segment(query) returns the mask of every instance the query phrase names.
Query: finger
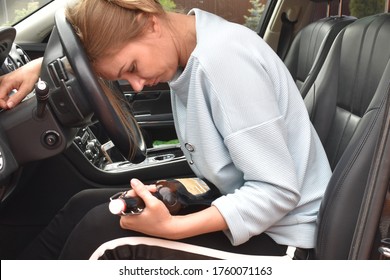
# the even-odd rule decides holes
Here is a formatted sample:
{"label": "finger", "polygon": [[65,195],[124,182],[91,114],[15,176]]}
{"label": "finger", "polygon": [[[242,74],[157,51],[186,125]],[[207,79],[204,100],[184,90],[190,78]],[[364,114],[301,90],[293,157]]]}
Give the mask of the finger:
{"label": "finger", "polygon": [[[7,79],[4,79],[0,80],[0,100],[1,98],[0,107],[2,107],[4,109],[9,109],[8,102],[10,102],[10,96],[9,96],[13,91],[15,92],[17,92],[13,90],[19,86],[17,85],[16,85],[11,81],[10,81]],[[12,98],[11,101],[11,105],[15,104],[16,100],[18,100],[18,96],[16,96],[15,101],[12,101]]]}
{"label": "finger", "polygon": [[147,189],[151,192],[153,193],[157,192],[157,186],[154,184],[150,184],[152,185],[146,185]]}
{"label": "finger", "polygon": [[[152,184],[148,185],[143,185],[147,188],[149,192],[153,193],[157,192],[157,188],[155,184]],[[128,189],[130,190],[126,191],[125,197],[133,197],[137,196],[136,192],[132,189]]]}
{"label": "finger", "polygon": [[2,84],[3,82],[4,76],[0,76],[0,94],[3,90],[2,89],[4,85]]}
{"label": "finger", "polygon": [[4,80],[0,80],[0,98],[8,98],[9,93],[14,89],[13,85],[10,83],[5,79]]}
{"label": "finger", "polygon": [[149,192],[148,186],[144,185],[142,182],[137,179],[132,179],[130,182],[132,188],[137,196],[139,196],[142,200],[146,201],[147,200],[151,198],[149,197],[153,197],[153,196],[150,191]]}
{"label": "finger", "polygon": [[22,100],[27,94],[24,93],[23,90],[18,90],[7,99],[6,104],[9,109],[13,108],[22,101]]}
{"label": "finger", "polygon": [[[8,99],[9,101],[8,91],[6,91],[4,87],[3,89],[0,84],[0,107],[3,109],[9,109],[8,104],[7,106]],[[3,92],[7,92],[8,93],[3,93]]]}
{"label": "finger", "polygon": [[131,189],[127,191],[126,190],[125,197],[135,197],[136,195],[135,191],[133,189]]}
{"label": "finger", "polygon": [[13,108],[14,107],[22,101],[33,89],[33,83],[32,85],[30,84],[23,83],[17,91],[8,98],[7,105],[9,108]]}
{"label": "finger", "polygon": [[0,99],[0,108],[4,109],[8,109],[7,102],[6,100],[2,99]]}

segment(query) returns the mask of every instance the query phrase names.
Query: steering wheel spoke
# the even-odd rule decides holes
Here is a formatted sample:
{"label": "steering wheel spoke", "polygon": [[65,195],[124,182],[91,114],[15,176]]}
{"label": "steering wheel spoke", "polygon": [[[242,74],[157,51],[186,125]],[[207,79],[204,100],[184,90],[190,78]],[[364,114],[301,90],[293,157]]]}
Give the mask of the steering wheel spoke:
{"label": "steering wheel spoke", "polygon": [[[105,93],[89,61],[84,48],[79,38],[75,32],[71,24],[67,21],[63,10],[57,12],[55,18],[55,25],[45,53],[41,76],[45,76],[49,80],[53,80],[53,69],[48,66],[54,61],[65,61],[58,49],[62,48],[62,55],[65,56],[71,68],[71,73],[67,73],[69,78],[65,82],[67,87],[62,86],[62,90],[56,86],[54,82],[50,84],[56,95],[50,97],[50,102],[59,103],[65,99],[69,99],[67,107],[74,107],[75,111],[81,112],[88,111],[82,103],[88,103],[89,108],[102,125],[109,137],[125,158],[134,163],[142,162],[146,156],[146,146],[141,132],[136,122],[134,117],[131,117],[129,107],[122,110],[129,110],[129,117],[124,121],[120,116],[117,110]],[[127,106],[124,97],[122,106]],[[67,123],[67,125],[77,125],[77,123]],[[83,116],[88,114],[84,113]]]}

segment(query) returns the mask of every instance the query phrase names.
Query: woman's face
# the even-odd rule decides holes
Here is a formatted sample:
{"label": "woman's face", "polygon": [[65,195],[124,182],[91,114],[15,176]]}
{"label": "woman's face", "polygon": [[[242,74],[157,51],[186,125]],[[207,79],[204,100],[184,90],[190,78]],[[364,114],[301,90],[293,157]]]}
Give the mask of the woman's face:
{"label": "woman's face", "polygon": [[161,33],[150,30],[140,38],[126,44],[113,55],[99,59],[95,65],[96,71],[104,78],[110,80],[127,80],[135,92],[141,92],[144,86],[152,86],[162,82],[166,82],[172,79],[176,73],[179,62],[179,57],[173,41],[167,37],[161,36]]}

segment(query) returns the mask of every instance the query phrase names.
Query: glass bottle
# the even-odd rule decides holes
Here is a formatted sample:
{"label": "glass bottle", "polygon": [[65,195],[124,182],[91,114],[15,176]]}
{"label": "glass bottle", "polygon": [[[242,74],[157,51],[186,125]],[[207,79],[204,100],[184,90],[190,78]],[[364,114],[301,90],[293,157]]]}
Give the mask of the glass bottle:
{"label": "glass bottle", "polygon": [[[180,211],[187,208],[193,208],[200,209],[205,208],[211,205],[212,201],[221,196],[220,192],[214,185],[199,178],[184,178],[182,179],[176,179],[160,180],[155,182],[157,190],[153,195],[162,201],[168,209],[171,214],[174,215]],[[126,197],[126,192],[122,193],[118,193],[111,197],[109,207],[111,213],[118,215],[131,215],[140,214],[146,206],[140,197]]]}

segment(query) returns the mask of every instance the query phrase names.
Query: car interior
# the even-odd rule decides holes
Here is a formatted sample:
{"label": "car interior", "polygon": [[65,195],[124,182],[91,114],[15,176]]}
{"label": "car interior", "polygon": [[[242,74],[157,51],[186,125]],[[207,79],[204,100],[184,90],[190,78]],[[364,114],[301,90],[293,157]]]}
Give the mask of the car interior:
{"label": "car interior", "polygon": [[[134,139],[129,139],[117,118],[89,64],[81,44],[63,13],[64,1],[53,1],[28,17],[40,27],[38,32],[32,32],[26,20],[9,27],[0,27],[0,75],[11,72],[35,58],[44,56],[41,80],[46,82],[50,95],[42,98],[38,87],[13,110],[0,110],[0,259],[15,259],[27,244],[39,233],[74,194],[87,188],[128,188],[130,178],[138,178],[147,183],[166,178],[192,177],[194,174],[177,140],[170,103],[170,91],[167,83],[146,88],[137,95],[126,81],[117,81],[111,85],[113,92],[132,105],[125,108],[134,116],[128,119],[131,126],[140,128]],[[324,197],[318,217],[317,243],[315,248],[315,259],[375,259],[390,258],[390,197],[389,193],[390,169],[390,142],[389,138],[390,118],[390,17],[388,0],[383,12],[361,17],[344,14],[343,1],[317,0],[300,1],[296,0],[274,1],[265,1],[263,15],[256,31],[280,56],[296,82],[306,105],[311,120],[325,148],[333,173]],[[129,157],[129,147],[134,145],[138,148],[136,157]],[[327,13],[311,17],[319,6]],[[43,16],[50,12],[52,16]]]}
{"label": "car interior", "polygon": [[302,28],[294,38],[285,56],[281,57],[289,70],[297,85],[303,98],[305,97],[313,82],[322,66],[332,44],[335,38],[344,27],[353,22],[356,18],[340,14],[336,16],[328,16],[320,19]]}
{"label": "car interior", "polygon": [[319,73],[305,99],[312,122],[322,141],[332,167],[333,173],[324,198],[319,216],[319,225],[316,252],[318,259],[343,259],[347,258],[359,211],[367,186],[371,164],[382,126],[387,117],[385,113],[389,94],[389,75],[390,65],[389,60],[384,61],[382,55],[390,57],[390,49],[386,46],[390,29],[390,14],[384,14],[357,20],[346,27],[335,41]]}

